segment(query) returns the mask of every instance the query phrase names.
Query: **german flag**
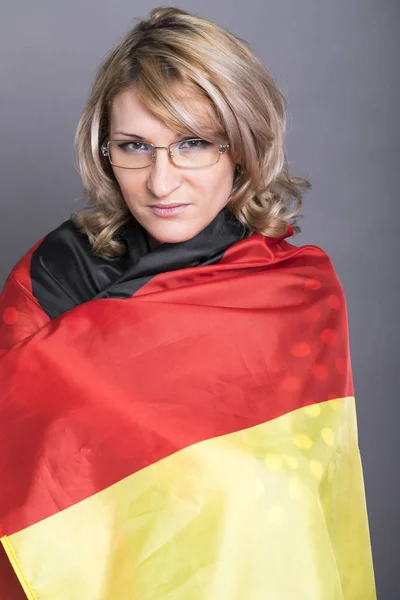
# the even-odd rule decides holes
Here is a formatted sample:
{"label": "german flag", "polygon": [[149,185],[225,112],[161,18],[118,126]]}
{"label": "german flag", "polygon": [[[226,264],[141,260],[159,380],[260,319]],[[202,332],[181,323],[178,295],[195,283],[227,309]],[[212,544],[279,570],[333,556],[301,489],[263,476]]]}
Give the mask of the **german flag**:
{"label": "german flag", "polygon": [[[231,245],[217,262],[163,272],[146,280],[130,297],[105,297],[80,304],[55,318],[38,312],[38,326],[32,335],[24,314],[36,306],[26,262],[18,264],[6,286],[1,303],[3,340],[8,334],[15,341],[0,359],[0,443],[0,538],[8,559],[28,600],[372,600],[376,598],[351,374],[345,301],[340,283],[326,254],[314,246],[297,247],[256,234]],[[13,599],[10,580],[4,574],[2,600]]]}

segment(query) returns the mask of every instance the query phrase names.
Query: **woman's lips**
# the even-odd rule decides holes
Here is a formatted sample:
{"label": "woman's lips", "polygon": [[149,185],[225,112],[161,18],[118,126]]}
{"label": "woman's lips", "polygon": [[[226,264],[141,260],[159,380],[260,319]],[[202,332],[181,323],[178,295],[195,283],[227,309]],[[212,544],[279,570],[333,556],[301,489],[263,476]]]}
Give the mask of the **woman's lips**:
{"label": "woman's lips", "polygon": [[173,216],[182,212],[190,205],[188,204],[173,204],[169,205],[151,205],[150,208],[154,214],[160,217],[168,217]]}

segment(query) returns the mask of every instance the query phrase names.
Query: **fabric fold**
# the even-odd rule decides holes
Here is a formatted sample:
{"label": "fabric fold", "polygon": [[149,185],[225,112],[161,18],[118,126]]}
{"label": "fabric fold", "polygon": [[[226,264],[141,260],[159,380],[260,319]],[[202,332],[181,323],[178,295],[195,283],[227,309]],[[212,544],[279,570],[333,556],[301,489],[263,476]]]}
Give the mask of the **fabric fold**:
{"label": "fabric fold", "polygon": [[[0,456],[0,539],[29,596],[38,600],[132,600],[193,600],[260,600],[265,597],[304,600],[372,600],[376,599],[357,430],[344,295],[328,256],[316,246],[294,247],[284,240],[272,240],[256,234],[230,244],[218,260],[192,265],[199,248],[176,263],[174,254],[187,249],[186,244],[159,253],[179,267],[154,274],[131,295],[91,299],[49,320],[48,314],[34,333],[9,334],[6,340],[14,340],[0,359],[0,434],[3,450]],[[18,302],[17,318],[6,326],[16,330],[22,322],[23,300]],[[25,280],[24,292],[40,305]],[[18,281],[24,261],[10,277]],[[116,290],[122,281],[113,278]]]}

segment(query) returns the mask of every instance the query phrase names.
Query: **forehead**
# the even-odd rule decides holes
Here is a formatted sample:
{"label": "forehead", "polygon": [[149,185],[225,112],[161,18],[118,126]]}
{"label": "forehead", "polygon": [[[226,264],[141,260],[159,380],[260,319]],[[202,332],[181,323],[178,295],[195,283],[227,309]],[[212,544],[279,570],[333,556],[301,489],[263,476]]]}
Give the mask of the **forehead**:
{"label": "forehead", "polygon": [[152,121],[156,122],[157,118],[153,115],[141,101],[137,94],[132,90],[125,90],[115,95],[110,104],[110,120],[113,125],[120,127],[127,124],[147,121],[152,122]]}
{"label": "forehead", "polygon": [[146,95],[135,89],[128,89],[116,94],[111,102],[109,114],[111,130],[122,130],[130,132],[134,126],[161,132],[189,132],[203,135],[208,134],[218,135],[220,127],[211,103],[204,98],[183,87],[176,87],[168,99],[163,101],[153,96]]}

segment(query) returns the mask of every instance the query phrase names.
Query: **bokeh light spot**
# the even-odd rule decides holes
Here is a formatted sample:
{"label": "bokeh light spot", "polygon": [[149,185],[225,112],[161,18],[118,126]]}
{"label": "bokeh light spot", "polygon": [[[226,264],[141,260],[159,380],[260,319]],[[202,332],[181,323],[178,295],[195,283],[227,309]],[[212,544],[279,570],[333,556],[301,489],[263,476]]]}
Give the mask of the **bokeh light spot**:
{"label": "bokeh light spot", "polygon": [[324,441],[327,445],[332,446],[334,445],[335,438],[333,430],[329,428],[323,428],[321,431],[321,436]]}
{"label": "bokeh light spot", "polygon": [[320,339],[325,343],[328,344],[332,344],[336,342],[338,338],[338,335],[336,331],[332,329],[327,328],[322,331],[320,335]]}
{"label": "bokeh light spot", "polygon": [[305,342],[298,342],[292,345],[290,350],[291,354],[299,358],[308,356],[311,352],[311,345]]}
{"label": "bokeh light spot", "polygon": [[312,405],[305,406],[303,409],[304,413],[307,415],[312,417],[316,417],[320,415],[321,413],[321,409],[319,405],[320,404],[310,404]]}
{"label": "bokeh light spot", "polygon": [[314,475],[317,479],[321,479],[323,475],[324,471],[324,468],[321,462],[315,459],[312,459],[309,464],[309,469],[312,475]]}
{"label": "bokeh light spot", "polygon": [[329,307],[335,310],[340,310],[341,304],[340,300],[338,296],[331,294],[328,298],[328,303]]}
{"label": "bokeh light spot", "polygon": [[322,282],[319,280],[315,278],[308,278],[305,283],[304,286],[306,290],[310,291],[314,291],[319,290],[322,286]]}
{"label": "bokeh light spot", "polygon": [[11,306],[6,308],[3,312],[2,318],[4,323],[8,325],[12,325],[16,323],[18,321],[19,315],[18,310],[14,307]]}
{"label": "bokeh light spot", "polygon": [[313,443],[312,439],[308,436],[304,434],[297,434],[293,436],[292,441],[294,445],[300,448],[304,449],[308,449],[312,447]]}

